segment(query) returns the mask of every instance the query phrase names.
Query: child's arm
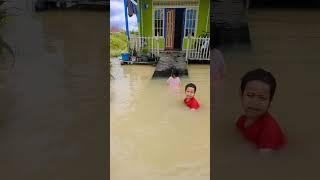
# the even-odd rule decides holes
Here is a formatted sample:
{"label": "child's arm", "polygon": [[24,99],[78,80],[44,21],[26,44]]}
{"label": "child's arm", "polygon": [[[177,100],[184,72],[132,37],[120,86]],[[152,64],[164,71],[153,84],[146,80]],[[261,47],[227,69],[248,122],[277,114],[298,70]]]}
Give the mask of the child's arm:
{"label": "child's arm", "polygon": [[170,76],[167,80],[167,84],[170,84],[171,77]]}

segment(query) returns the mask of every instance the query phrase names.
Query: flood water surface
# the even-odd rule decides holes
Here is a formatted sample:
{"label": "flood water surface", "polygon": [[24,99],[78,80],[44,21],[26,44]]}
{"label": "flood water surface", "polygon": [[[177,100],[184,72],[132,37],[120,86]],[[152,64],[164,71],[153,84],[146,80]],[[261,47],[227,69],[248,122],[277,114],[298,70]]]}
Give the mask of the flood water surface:
{"label": "flood water surface", "polygon": [[[214,118],[213,141],[213,156],[214,160],[213,177],[219,179],[245,179],[249,180],[286,179],[294,180],[307,179],[314,179],[318,177],[318,165],[320,158],[319,152],[320,148],[319,143],[315,143],[319,134],[319,125],[318,106],[320,98],[320,88],[318,84],[320,63],[319,62],[319,48],[318,44],[320,39],[320,24],[318,20],[320,16],[319,10],[275,9],[254,9],[249,11],[249,24],[252,43],[251,51],[229,50],[225,52],[226,72],[226,78],[219,85],[214,93],[215,103],[213,113]],[[288,147],[276,153],[266,154],[259,154],[254,147],[244,141],[235,128],[235,122],[242,112],[239,94],[240,84],[240,78],[248,71],[258,67],[261,67],[271,72],[275,77],[278,84],[275,96],[270,110],[285,132],[288,138]]]}
{"label": "flood water surface", "polygon": [[183,86],[190,82],[196,83],[197,87],[196,98],[200,102],[201,108],[194,112],[190,111],[183,103],[184,96],[184,86],[178,91],[171,91],[166,84],[166,79],[160,79],[152,80],[151,78],[155,68],[152,66],[145,66],[133,65],[121,66],[116,64],[112,65],[112,74],[115,78],[110,82],[111,132],[111,180],[124,180],[128,179],[137,180],[157,179],[180,180],[209,180],[210,174],[210,116],[209,65],[189,65],[189,78],[182,78],[182,82]]}

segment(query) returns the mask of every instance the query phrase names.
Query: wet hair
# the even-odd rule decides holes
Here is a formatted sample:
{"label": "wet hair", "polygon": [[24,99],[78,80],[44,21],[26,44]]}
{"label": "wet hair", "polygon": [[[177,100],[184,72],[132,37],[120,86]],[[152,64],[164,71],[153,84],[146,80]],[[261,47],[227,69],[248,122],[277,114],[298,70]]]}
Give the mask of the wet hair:
{"label": "wet hair", "polygon": [[246,86],[249,81],[258,80],[263,82],[269,85],[270,87],[270,100],[271,102],[275,93],[276,87],[276,81],[273,75],[269,72],[264,70],[264,69],[259,68],[254,70],[253,70],[246,73],[241,79],[241,92],[243,95]]}
{"label": "wet hair", "polygon": [[194,92],[196,92],[196,85],[192,83],[190,83],[185,86],[185,92],[189,86],[190,87],[194,88]]}
{"label": "wet hair", "polygon": [[174,77],[179,77],[179,71],[175,70],[173,70],[172,75],[176,76]]}

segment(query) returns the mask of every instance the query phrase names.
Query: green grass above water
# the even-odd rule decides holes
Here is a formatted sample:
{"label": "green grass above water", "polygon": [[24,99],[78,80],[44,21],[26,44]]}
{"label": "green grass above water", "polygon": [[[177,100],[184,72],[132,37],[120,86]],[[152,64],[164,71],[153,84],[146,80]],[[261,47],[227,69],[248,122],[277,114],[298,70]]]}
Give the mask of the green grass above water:
{"label": "green grass above water", "polygon": [[[125,31],[120,31],[122,32],[111,32],[110,35],[110,51],[111,57],[118,57],[122,54],[120,53],[127,53],[128,51],[127,47],[126,36]],[[138,34],[138,32],[130,32],[130,36],[137,36]]]}
{"label": "green grass above water", "polygon": [[125,32],[116,32],[114,33],[110,33],[110,51],[111,57],[117,57],[121,55],[121,53],[128,52],[126,45],[126,37]]}

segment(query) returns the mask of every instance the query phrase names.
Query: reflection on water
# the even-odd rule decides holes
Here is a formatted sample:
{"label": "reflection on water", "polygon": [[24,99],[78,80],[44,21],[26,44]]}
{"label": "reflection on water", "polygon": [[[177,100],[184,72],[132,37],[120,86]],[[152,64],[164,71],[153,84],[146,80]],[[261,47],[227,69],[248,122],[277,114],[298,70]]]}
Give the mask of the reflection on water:
{"label": "reflection on water", "polygon": [[[320,158],[319,154],[320,146],[316,142],[319,135],[318,127],[319,125],[317,105],[320,99],[320,87],[317,78],[319,74],[319,56],[320,24],[318,20],[320,16],[320,10],[309,11],[305,10],[266,9],[262,10],[249,10],[249,24],[251,33],[252,45],[252,51],[226,51],[225,58],[227,73],[226,78],[221,86],[216,89],[215,96],[214,122],[213,143],[215,160],[214,161],[214,177],[220,179],[230,179],[241,178],[266,180],[271,179],[288,179],[292,180],[311,179],[319,176],[317,168]],[[288,148],[280,152],[266,156],[257,153],[247,144],[243,140],[235,130],[235,122],[240,114],[241,108],[239,95],[240,79],[244,73],[256,67],[262,67],[272,72],[277,79],[278,85],[271,111],[285,130],[289,141]]]}
{"label": "reflection on water", "polygon": [[105,65],[106,51],[106,42],[105,35],[107,18],[105,12],[85,11],[50,11],[33,14],[26,6],[28,0],[10,1],[12,7],[20,8],[16,16],[11,17],[3,29],[4,38],[14,49],[16,53],[16,65],[14,71],[9,74],[0,91],[0,140],[1,172],[0,179],[23,179],[27,180],[62,179],[73,179],[82,180],[106,178],[105,170],[107,145],[106,139],[98,139],[106,132],[107,118],[106,108],[108,101],[102,97],[107,91],[104,85],[106,75],[103,71]]}
{"label": "reflection on water", "polygon": [[210,154],[209,150],[210,142],[210,120],[210,110],[209,69],[209,65],[189,65],[190,78],[182,78],[183,85],[189,82],[194,82],[197,86],[196,98],[202,103],[199,111],[192,112],[183,105],[184,91],[184,87],[177,92],[170,91],[166,84],[166,79],[150,80],[154,71],[154,67],[134,65],[121,66],[114,60],[112,66],[111,73],[115,78],[110,82],[111,89],[110,93],[111,123],[111,180],[120,180],[131,179],[135,180],[154,179],[184,180],[187,179],[200,180],[204,179],[208,180],[210,175]]}

